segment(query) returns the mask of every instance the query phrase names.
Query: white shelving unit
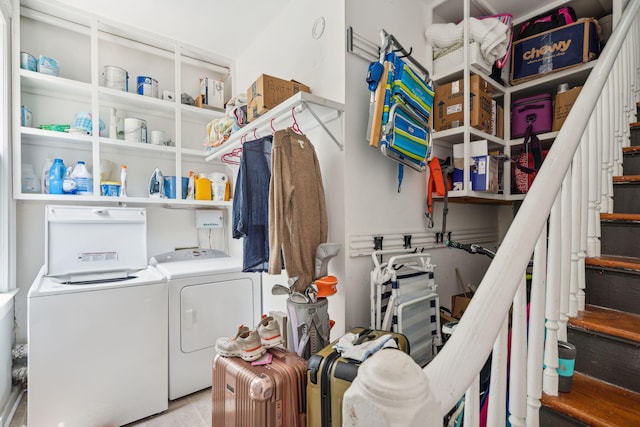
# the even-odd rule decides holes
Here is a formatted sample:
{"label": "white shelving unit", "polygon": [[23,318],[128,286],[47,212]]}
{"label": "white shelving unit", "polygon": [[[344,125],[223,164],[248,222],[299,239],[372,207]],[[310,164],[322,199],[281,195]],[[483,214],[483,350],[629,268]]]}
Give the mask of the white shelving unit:
{"label": "white shelving unit", "polygon": [[302,131],[307,131],[317,126],[321,126],[336,145],[343,151],[343,144],[340,137],[335,135],[324,125],[333,120],[341,118],[344,111],[344,105],[339,103],[304,92],[299,92],[248,124],[239,131],[232,134],[221,146],[217,147],[205,158],[209,161],[215,159],[241,146],[245,139],[251,139],[273,133],[272,127],[276,129],[293,125],[294,117]]}
{"label": "white shelving unit", "polygon": [[[512,100],[542,93],[555,93],[559,83],[569,83],[570,87],[582,85],[593,68],[597,60],[561,71],[543,75],[538,78],[512,86],[504,86],[488,76],[485,72],[470,63],[469,44],[467,37],[463,45],[465,61],[460,65],[432,78],[436,85],[456,80],[465,79],[464,92],[469,93],[469,76],[477,73],[494,88],[493,96],[504,109],[504,139],[490,135],[467,125],[434,133],[433,138],[436,154],[442,158],[452,154],[452,144],[465,143],[464,190],[449,192],[449,198],[462,198],[469,201],[488,201],[509,202],[523,199],[526,195],[510,193],[511,183],[511,162],[505,162],[502,167],[503,185],[503,192],[499,194],[473,191],[469,188],[470,166],[469,145],[471,141],[486,139],[489,144],[489,149],[499,149],[510,157],[518,152],[523,143],[523,138],[510,139],[510,108]],[[524,2],[517,0],[437,0],[429,7],[430,22],[439,24],[444,23],[458,22],[471,16],[487,16],[502,13],[512,13],[514,28],[526,20],[548,10],[564,5],[573,7],[578,17],[589,16],[601,17],[622,6],[617,0],[580,0],[558,1],[544,5],[534,2]],[[551,132],[537,136],[541,141],[550,144],[556,136],[558,132]],[[469,123],[469,96],[464,96],[465,123]],[[509,68],[507,65],[502,77],[506,82]],[[428,58],[431,58],[431,46],[427,44]]]}
{"label": "white shelving unit", "polygon": [[[145,204],[180,208],[229,207],[231,202],[152,198],[148,197],[148,177],[157,166],[168,176],[187,176],[192,169],[195,173],[230,172],[222,162],[205,160],[212,153],[204,147],[207,122],[224,116],[224,111],[182,104],[180,95],[185,92],[195,98],[199,91],[199,78],[207,77],[225,81],[229,98],[231,60],[154,34],[150,34],[69,9],[59,9],[44,1],[35,0],[15,9],[12,23],[13,103],[13,129],[14,199],[25,200]],[[75,165],[77,161],[84,160],[90,168],[94,178],[94,196],[36,194],[21,192],[22,164],[30,164],[39,175],[46,160],[61,157],[67,167]],[[126,141],[109,134],[112,109],[116,109],[122,117],[133,117],[147,120],[149,142],[152,130],[162,130],[174,145],[157,145]],[[20,68],[20,52],[27,52],[36,57],[43,55],[56,59],[60,65],[60,76],[53,76]],[[110,170],[106,180],[119,181],[121,164],[127,164],[129,198],[100,196],[101,175]],[[91,113],[94,132],[90,135],[43,130],[38,127],[45,124],[65,124],[73,127],[76,112]],[[129,71],[128,92],[104,86],[101,76],[106,65],[114,65]],[[136,94],[136,76],[152,76],[159,81],[158,98]],[[33,127],[21,126],[21,108],[23,104],[33,112]],[[174,92],[172,100],[162,99],[163,90]],[[182,180],[178,179],[176,194],[182,194]],[[99,122],[104,122],[105,130],[98,133]]]}

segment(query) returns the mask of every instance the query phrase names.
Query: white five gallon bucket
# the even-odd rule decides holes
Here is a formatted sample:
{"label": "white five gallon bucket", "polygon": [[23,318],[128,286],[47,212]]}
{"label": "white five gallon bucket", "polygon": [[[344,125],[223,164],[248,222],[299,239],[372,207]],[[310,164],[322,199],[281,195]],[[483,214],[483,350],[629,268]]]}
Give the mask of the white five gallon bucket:
{"label": "white five gallon bucket", "polygon": [[124,137],[125,141],[147,143],[147,125],[145,120],[134,118],[124,118]]}
{"label": "white five gallon bucket", "polygon": [[103,84],[106,87],[128,92],[128,75],[127,71],[122,68],[115,66],[103,66],[102,78]]}

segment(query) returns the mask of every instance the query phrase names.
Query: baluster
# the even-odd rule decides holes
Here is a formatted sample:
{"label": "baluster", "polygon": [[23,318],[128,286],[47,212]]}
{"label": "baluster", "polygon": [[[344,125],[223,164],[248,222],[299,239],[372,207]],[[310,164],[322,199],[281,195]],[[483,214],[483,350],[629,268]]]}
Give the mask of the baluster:
{"label": "baluster", "polygon": [[597,141],[595,131],[595,125],[594,120],[596,120],[595,115],[592,113],[585,133],[587,137],[589,157],[588,158],[588,167],[589,173],[587,177],[588,181],[588,190],[589,194],[588,199],[588,226],[587,255],[590,257],[596,257],[596,225],[597,205],[596,201],[597,197],[597,172],[599,168],[597,161],[598,158],[596,154],[597,146]]}
{"label": "baluster", "polygon": [[582,135],[579,147],[581,154],[581,167],[579,170],[581,173],[581,207],[580,205],[581,218],[579,264],[578,268],[579,278],[578,285],[579,289],[577,297],[578,301],[578,310],[583,312],[585,305],[585,291],[586,286],[585,271],[585,260],[587,256],[587,247],[588,219],[589,213],[588,209],[589,187],[589,141],[588,134],[585,130]]}
{"label": "baluster", "polygon": [[558,396],[558,376],[557,372],[558,364],[558,350],[557,346],[558,338],[558,324],[560,305],[560,285],[559,281],[560,271],[560,254],[561,248],[560,235],[561,213],[562,215],[561,202],[561,195],[557,194],[551,212],[549,223],[549,241],[547,271],[547,285],[545,301],[546,333],[544,353],[543,392],[552,396]]}
{"label": "baluster", "polygon": [[521,281],[520,285],[514,297],[513,303],[510,364],[509,379],[509,410],[510,412],[509,421],[512,426],[525,426],[526,406],[526,348],[527,330],[526,313],[527,309],[526,292],[526,272],[524,272]]}
{"label": "baluster", "polygon": [[600,256],[601,247],[600,243],[601,229],[600,215],[602,206],[600,197],[601,191],[601,180],[600,175],[602,171],[600,166],[602,161],[602,152],[601,141],[598,139],[600,122],[599,123],[595,110],[592,114],[589,125],[590,131],[594,135],[593,144],[596,158],[594,170],[595,174],[595,213],[594,217],[595,227],[595,256]]}
{"label": "baluster", "polygon": [[571,223],[572,218],[571,211],[571,166],[569,166],[561,187],[561,215],[560,236],[561,234],[560,253],[560,311],[558,340],[567,341],[567,329],[569,306],[569,299],[571,272],[571,232],[572,228]]}
{"label": "baluster", "polygon": [[479,415],[480,411],[479,394],[479,382],[480,378],[478,374],[474,379],[466,392],[464,402],[464,413],[463,422],[464,426],[477,427],[479,426]]}
{"label": "baluster", "polygon": [[582,213],[581,204],[581,197],[582,193],[581,182],[582,174],[581,170],[582,160],[582,153],[579,145],[575,153],[571,170],[571,197],[571,239],[571,264],[570,283],[569,306],[568,315],[571,317],[576,317],[578,313],[579,265],[580,240],[581,222]]}
{"label": "baluster", "polygon": [[489,389],[489,398],[487,416],[487,426],[503,427],[506,423],[506,418],[505,414],[506,408],[507,371],[508,353],[508,314],[504,320],[502,327],[496,340],[493,347],[491,363],[491,385]]}
{"label": "baluster", "polygon": [[[527,408],[526,423],[527,427],[539,427],[539,410],[541,406],[540,400],[542,393],[542,377],[544,334],[546,257],[547,247],[547,227],[545,223],[537,241],[534,253],[530,299],[527,354]],[[488,422],[488,426],[494,425]]]}
{"label": "baluster", "polygon": [[[609,187],[607,182],[609,175],[609,169],[611,154],[611,143],[609,139],[606,135],[606,131],[608,118],[607,119],[608,112],[606,112],[607,108],[603,104],[603,95],[598,99],[595,110],[598,121],[598,131],[597,138],[602,148],[602,161],[600,165],[601,170],[600,177],[602,181],[600,187],[600,202],[603,211],[607,212],[609,209],[609,201],[611,198],[608,192]],[[605,83],[602,94],[604,95],[608,89]]]}

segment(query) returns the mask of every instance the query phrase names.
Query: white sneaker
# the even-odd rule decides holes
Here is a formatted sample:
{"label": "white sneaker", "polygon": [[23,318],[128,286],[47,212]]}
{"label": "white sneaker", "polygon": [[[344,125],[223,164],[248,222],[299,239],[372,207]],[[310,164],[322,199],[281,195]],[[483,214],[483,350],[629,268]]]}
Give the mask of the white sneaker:
{"label": "white sneaker", "polygon": [[281,334],[278,322],[272,316],[264,317],[258,324],[256,328],[258,334],[260,338],[262,345],[267,349],[275,347],[283,343],[284,339]]}
{"label": "white sneaker", "polygon": [[216,342],[215,347],[216,351],[221,355],[227,357],[239,357],[246,361],[254,361],[263,355],[266,351],[265,347],[261,344],[261,339],[257,331],[251,331],[248,327],[241,325],[238,330],[236,336],[219,338]]}

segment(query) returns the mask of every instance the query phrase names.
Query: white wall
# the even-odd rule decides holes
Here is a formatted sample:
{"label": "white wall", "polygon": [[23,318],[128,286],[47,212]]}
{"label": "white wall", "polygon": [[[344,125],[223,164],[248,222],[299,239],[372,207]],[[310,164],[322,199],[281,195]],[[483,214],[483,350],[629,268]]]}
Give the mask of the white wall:
{"label": "white wall", "polygon": [[[441,203],[437,203],[434,215],[436,222],[435,230],[426,229],[424,218],[425,204],[426,175],[406,168],[401,193],[397,192],[397,164],[382,155],[365,141],[368,114],[369,92],[365,82],[368,61],[349,53],[346,58],[346,99],[348,122],[346,129],[346,182],[348,183],[346,197],[346,236],[399,233],[400,234],[441,230]],[[407,51],[413,47],[413,56],[422,63],[426,63],[426,44],[424,36],[427,12],[425,2],[417,0],[399,2],[394,0],[348,0],[346,4],[346,25],[353,27],[353,32],[380,46],[379,32],[383,29],[394,35]],[[441,305],[450,307],[450,295],[458,293],[454,269],[458,266],[465,281],[478,284],[489,262],[487,257],[466,255],[462,252],[447,248],[431,249],[432,261],[437,266],[435,274]],[[370,257],[348,259],[345,280],[348,284],[346,324],[348,328],[366,324],[369,316],[369,272],[373,266]],[[497,230],[497,208],[493,206],[458,204],[450,203],[446,229],[454,231],[452,238],[456,236],[455,230],[477,227]]]}
{"label": "white wall", "polygon": [[[342,0],[317,1],[309,0],[300,0],[292,2],[273,19],[255,32],[262,31],[235,61],[234,93],[244,92],[261,73],[285,79],[294,79],[309,86],[313,94],[338,102],[344,102],[345,87],[344,70],[344,6]],[[302,130],[314,145],[320,163],[326,196],[329,227],[328,241],[342,244],[345,251],[345,231],[344,192],[347,184],[345,180],[344,154],[314,120],[305,124],[299,123]],[[332,336],[342,334],[345,324],[344,320],[345,304],[344,258],[339,256],[329,262],[329,273],[339,277],[338,293],[329,298],[329,315],[336,323]],[[286,283],[286,275],[271,276],[264,274],[263,281],[264,311],[277,310],[286,311],[286,297],[271,297],[270,292],[273,283]],[[326,125],[344,143],[342,120],[333,120]],[[317,39],[312,36],[313,24],[320,18],[324,18],[325,26],[324,33]],[[283,121],[280,126],[291,126],[293,122]]]}

